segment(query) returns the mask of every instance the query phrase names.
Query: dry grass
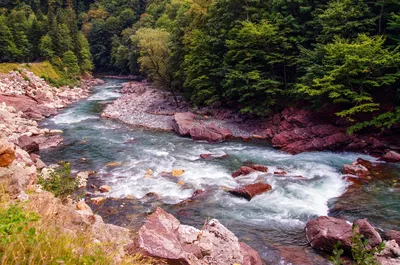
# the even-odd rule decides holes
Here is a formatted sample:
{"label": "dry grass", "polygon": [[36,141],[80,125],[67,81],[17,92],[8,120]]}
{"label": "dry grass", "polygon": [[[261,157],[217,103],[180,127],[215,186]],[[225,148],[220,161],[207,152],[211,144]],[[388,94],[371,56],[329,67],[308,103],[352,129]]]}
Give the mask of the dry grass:
{"label": "dry grass", "polygon": [[67,231],[53,225],[47,218],[43,219],[38,215],[23,209],[23,205],[11,201],[6,191],[5,185],[0,185],[0,264],[5,265],[30,265],[53,264],[76,265],[109,265],[114,264],[129,265],[144,265],[163,264],[158,261],[138,255],[132,256],[125,256],[118,260],[114,258],[119,256],[113,246],[94,241],[91,236],[83,232],[79,235],[75,233]]}
{"label": "dry grass", "polygon": [[25,68],[29,71],[33,72],[35,75],[39,77],[46,76],[46,77],[56,81],[60,80],[60,76],[53,67],[50,62],[46,61],[43,62],[31,63],[16,64],[18,63],[0,63],[0,73],[8,73],[12,71]]}

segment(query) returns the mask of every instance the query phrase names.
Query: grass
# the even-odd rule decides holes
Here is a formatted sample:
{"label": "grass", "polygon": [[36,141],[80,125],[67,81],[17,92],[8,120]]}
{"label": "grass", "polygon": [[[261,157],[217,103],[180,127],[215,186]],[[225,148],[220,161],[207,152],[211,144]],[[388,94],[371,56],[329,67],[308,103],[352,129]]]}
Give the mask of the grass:
{"label": "grass", "polygon": [[22,64],[14,63],[0,63],[0,73],[8,73],[11,71],[20,70],[24,68],[32,72],[37,76],[42,78],[54,86],[58,87],[66,85],[76,85],[76,80],[68,77],[63,73],[57,70],[57,68],[52,65],[49,61],[42,61],[44,62],[26,63],[20,63]]}
{"label": "grass", "polygon": [[79,234],[72,232],[67,233],[66,231],[54,226],[51,221],[43,219],[38,215],[32,212],[25,210],[23,204],[18,204],[12,201],[6,192],[5,185],[0,185],[0,264],[5,265],[31,265],[52,264],[75,265],[109,265],[113,264],[128,265],[144,265],[161,264],[160,262],[139,255],[131,256],[125,256],[119,260],[115,260],[116,252],[115,248],[106,244],[96,243],[91,236],[82,232]]}

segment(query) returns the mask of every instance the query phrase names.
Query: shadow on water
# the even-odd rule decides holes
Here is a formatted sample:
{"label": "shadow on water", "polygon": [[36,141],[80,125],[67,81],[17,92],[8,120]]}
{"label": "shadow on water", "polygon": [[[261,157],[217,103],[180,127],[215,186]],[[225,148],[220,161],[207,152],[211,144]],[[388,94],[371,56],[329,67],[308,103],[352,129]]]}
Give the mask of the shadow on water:
{"label": "shadow on water", "polygon": [[[398,203],[399,193],[390,189],[390,180],[379,181],[367,186],[355,197],[338,197],[346,190],[346,182],[341,178],[340,169],[344,163],[349,163],[360,157],[374,159],[361,154],[320,152],[305,153],[293,156],[273,149],[267,144],[235,142],[212,144],[192,141],[169,132],[155,132],[131,127],[116,121],[100,118],[100,114],[106,103],[118,98],[120,94],[116,93],[123,81],[117,80],[107,80],[105,84],[95,88],[92,95],[88,99],[77,103],[62,111],[56,116],[44,121],[42,125],[63,130],[64,146],[40,152],[43,160],[48,163],[55,163],[62,159],[72,162],[75,170],[95,170],[98,174],[90,178],[89,185],[110,185],[112,189],[106,202],[102,206],[91,205],[94,211],[99,213],[105,221],[137,230],[143,223],[147,215],[157,207],[161,207],[176,216],[182,223],[200,228],[208,218],[217,218],[243,241],[257,250],[266,264],[326,264],[319,253],[315,252],[307,246],[303,231],[305,224],[311,217],[330,214],[351,219],[362,217],[367,217],[376,224],[385,228],[399,227],[400,209]],[[274,187],[272,191],[255,197],[250,202],[230,195],[225,190],[258,181],[269,183]],[[267,173],[253,174],[235,179],[231,178],[231,173],[243,164],[250,162],[269,166],[269,172],[283,170],[289,173],[286,177]],[[200,159],[200,155],[206,153],[227,155],[227,159],[219,159],[207,161]],[[185,173],[179,178],[163,177],[162,171],[168,172],[174,169],[184,169]],[[186,201],[197,190],[206,190],[206,194],[193,201]],[[145,178],[145,172],[150,169],[154,172],[151,178]],[[119,162],[121,166],[115,167],[105,166],[111,162]],[[399,169],[393,171],[393,178],[399,177]],[[387,215],[396,217],[396,221],[385,219]],[[81,158],[87,158],[87,163],[81,163]]]}

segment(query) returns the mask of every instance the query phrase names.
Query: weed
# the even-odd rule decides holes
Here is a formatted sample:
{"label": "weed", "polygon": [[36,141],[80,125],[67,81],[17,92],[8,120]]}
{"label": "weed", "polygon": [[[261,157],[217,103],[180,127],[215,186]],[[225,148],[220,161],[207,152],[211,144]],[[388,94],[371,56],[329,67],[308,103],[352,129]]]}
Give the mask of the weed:
{"label": "weed", "polygon": [[[357,231],[357,226],[353,226],[353,235],[351,239],[352,246],[351,250],[353,261],[352,265],[380,265],[375,256],[376,253],[380,253],[384,248],[385,246],[383,242],[376,247],[370,248],[368,244],[368,239],[363,240],[364,236]],[[333,265],[343,265],[344,263],[341,257],[344,251],[340,247],[341,244],[339,240],[335,245],[333,252],[333,256],[330,257],[329,260]]]}
{"label": "weed", "polygon": [[79,187],[79,179],[71,176],[71,163],[64,162],[57,168],[53,170],[55,171],[50,172],[49,176],[45,178],[45,176],[41,175],[38,176],[38,184],[42,185],[43,189],[51,192],[57,197],[63,200],[69,196],[73,196],[75,192]]}

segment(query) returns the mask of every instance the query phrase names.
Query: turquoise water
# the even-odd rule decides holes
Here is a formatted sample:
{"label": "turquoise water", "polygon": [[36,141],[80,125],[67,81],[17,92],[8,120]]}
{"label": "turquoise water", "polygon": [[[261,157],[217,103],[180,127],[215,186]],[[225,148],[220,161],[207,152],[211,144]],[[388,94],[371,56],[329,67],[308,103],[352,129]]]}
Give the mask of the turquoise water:
{"label": "turquoise water", "polygon": [[[365,192],[341,199],[337,198],[345,192],[347,183],[341,178],[340,169],[344,163],[350,163],[359,157],[372,160],[376,159],[360,154],[346,153],[315,152],[292,155],[278,151],[265,144],[237,142],[210,144],[180,137],[171,132],[154,132],[131,127],[120,122],[100,118],[100,114],[105,102],[111,101],[121,95],[114,91],[120,88],[121,81],[107,79],[105,84],[95,88],[92,95],[88,99],[79,102],[62,111],[56,116],[44,121],[43,126],[64,130],[64,146],[40,152],[43,160],[49,164],[62,160],[72,161],[75,170],[94,170],[99,173],[89,181],[97,185],[104,184],[111,185],[112,191],[106,195],[112,198],[101,207],[94,208],[109,222],[134,228],[138,228],[148,213],[158,205],[172,213],[182,222],[200,228],[207,218],[217,218],[241,239],[252,246],[268,264],[290,264],[280,256],[279,245],[307,246],[303,231],[306,222],[312,217],[330,214],[351,219],[358,217],[367,217],[378,226],[394,228],[400,226],[399,192],[391,188],[391,180],[383,180],[365,187]],[[225,190],[258,181],[269,183],[273,187],[273,191],[257,196],[249,201],[229,195]],[[246,162],[258,163],[269,167],[269,173],[257,173],[235,179],[230,174]],[[160,172],[183,168],[186,172],[179,178],[162,177]],[[202,160],[199,156],[204,153],[227,154],[228,158],[208,161]],[[206,195],[191,203],[181,203],[199,189],[207,190]],[[132,199],[125,199],[132,197],[141,198],[150,192],[156,192],[160,199],[143,201]],[[287,177],[277,176],[272,173],[279,168],[289,173]],[[120,167],[110,168],[105,165],[110,162],[122,162]],[[152,178],[145,178],[145,172],[150,169],[154,172]],[[384,216],[388,214],[398,219],[389,223]],[[312,259],[318,257],[316,253],[310,251],[306,254]],[[398,177],[399,169],[394,169],[393,178]],[[87,163],[80,163],[82,157],[87,159]],[[302,176],[307,179],[299,180],[295,176]]]}

